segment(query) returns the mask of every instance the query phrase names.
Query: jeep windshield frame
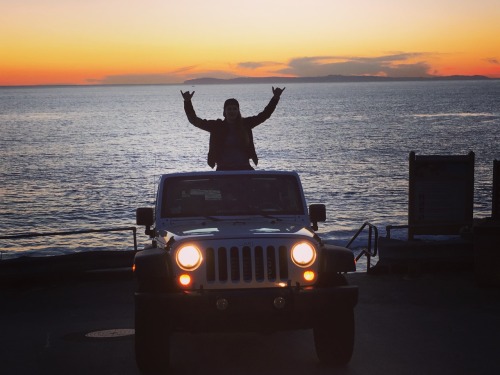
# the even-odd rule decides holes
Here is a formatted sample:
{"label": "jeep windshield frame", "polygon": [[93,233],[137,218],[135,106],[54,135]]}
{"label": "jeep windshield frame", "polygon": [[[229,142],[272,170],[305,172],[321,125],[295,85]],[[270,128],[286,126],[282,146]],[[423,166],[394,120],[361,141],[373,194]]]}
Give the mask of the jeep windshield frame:
{"label": "jeep windshield frame", "polygon": [[216,174],[170,176],[164,182],[161,194],[161,218],[213,217],[228,216],[244,216],[257,215],[261,216],[292,215],[302,215],[306,213],[302,189],[297,176],[293,174],[264,174],[254,172],[246,174]]}

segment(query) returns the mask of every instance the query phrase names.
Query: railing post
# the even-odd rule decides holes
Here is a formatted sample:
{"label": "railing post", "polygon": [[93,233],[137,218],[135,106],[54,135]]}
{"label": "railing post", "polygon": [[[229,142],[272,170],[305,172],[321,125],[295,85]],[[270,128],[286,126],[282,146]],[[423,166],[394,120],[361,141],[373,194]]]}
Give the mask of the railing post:
{"label": "railing post", "polygon": [[[362,251],[355,259],[357,262],[365,254],[367,258],[367,273],[371,267],[371,256],[377,256],[378,238],[378,231],[377,227],[368,222],[365,222],[351,239],[346,246],[348,249],[349,247],[363,230],[367,225],[369,229],[367,244],[367,249]],[[372,249],[372,236],[375,235],[375,239],[373,242],[373,252]]]}
{"label": "railing post", "polygon": [[132,227],[134,242],[134,250],[137,251],[137,238],[136,234],[137,230],[136,227]]}
{"label": "railing post", "polygon": [[371,255],[372,245],[371,247],[372,231],[372,227],[373,226],[369,225],[369,229],[368,244],[367,264],[367,271],[368,273],[370,269]]}

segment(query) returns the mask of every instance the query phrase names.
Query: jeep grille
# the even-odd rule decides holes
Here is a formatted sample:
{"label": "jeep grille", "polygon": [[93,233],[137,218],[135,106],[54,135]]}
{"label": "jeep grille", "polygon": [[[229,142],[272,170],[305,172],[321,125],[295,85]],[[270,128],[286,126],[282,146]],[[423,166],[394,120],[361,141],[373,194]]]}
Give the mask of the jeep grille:
{"label": "jeep grille", "polygon": [[285,246],[269,246],[265,247],[259,246],[253,247],[245,246],[241,247],[235,246],[230,247],[220,247],[216,248],[210,247],[206,249],[206,278],[208,282],[225,282],[229,281],[234,282],[250,282],[254,281],[261,282],[267,282],[284,281],[288,280],[288,248]]}

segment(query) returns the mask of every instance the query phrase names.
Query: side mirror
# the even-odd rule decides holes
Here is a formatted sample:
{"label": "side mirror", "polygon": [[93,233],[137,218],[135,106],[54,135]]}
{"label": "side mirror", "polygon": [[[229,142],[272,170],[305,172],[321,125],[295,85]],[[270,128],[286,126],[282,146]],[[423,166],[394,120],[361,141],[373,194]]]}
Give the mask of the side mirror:
{"label": "side mirror", "polygon": [[312,225],[313,230],[317,231],[318,227],[317,223],[326,221],[326,206],[323,204],[311,204],[309,207],[309,215]]}
{"label": "side mirror", "polygon": [[142,208],[137,208],[136,213],[136,224],[139,225],[143,225],[146,227],[145,234],[150,236],[151,237],[154,232],[155,231],[150,229],[150,228],[154,223],[154,209],[149,207],[144,207]]}

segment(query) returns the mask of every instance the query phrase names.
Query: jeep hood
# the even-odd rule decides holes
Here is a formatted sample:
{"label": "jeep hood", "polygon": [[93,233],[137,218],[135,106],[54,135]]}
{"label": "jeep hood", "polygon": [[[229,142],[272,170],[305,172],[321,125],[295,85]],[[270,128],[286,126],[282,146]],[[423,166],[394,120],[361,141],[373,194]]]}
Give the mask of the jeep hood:
{"label": "jeep hood", "polygon": [[168,241],[173,237],[175,241],[196,237],[196,239],[226,238],[257,237],[269,236],[276,237],[284,237],[294,235],[312,237],[316,234],[310,229],[294,222],[279,221],[259,222],[231,220],[233,221],[215,221],[201,222],[197,225],[193,225],[193,223],[170,226],[168,231],[164,230],[159,233]]}

